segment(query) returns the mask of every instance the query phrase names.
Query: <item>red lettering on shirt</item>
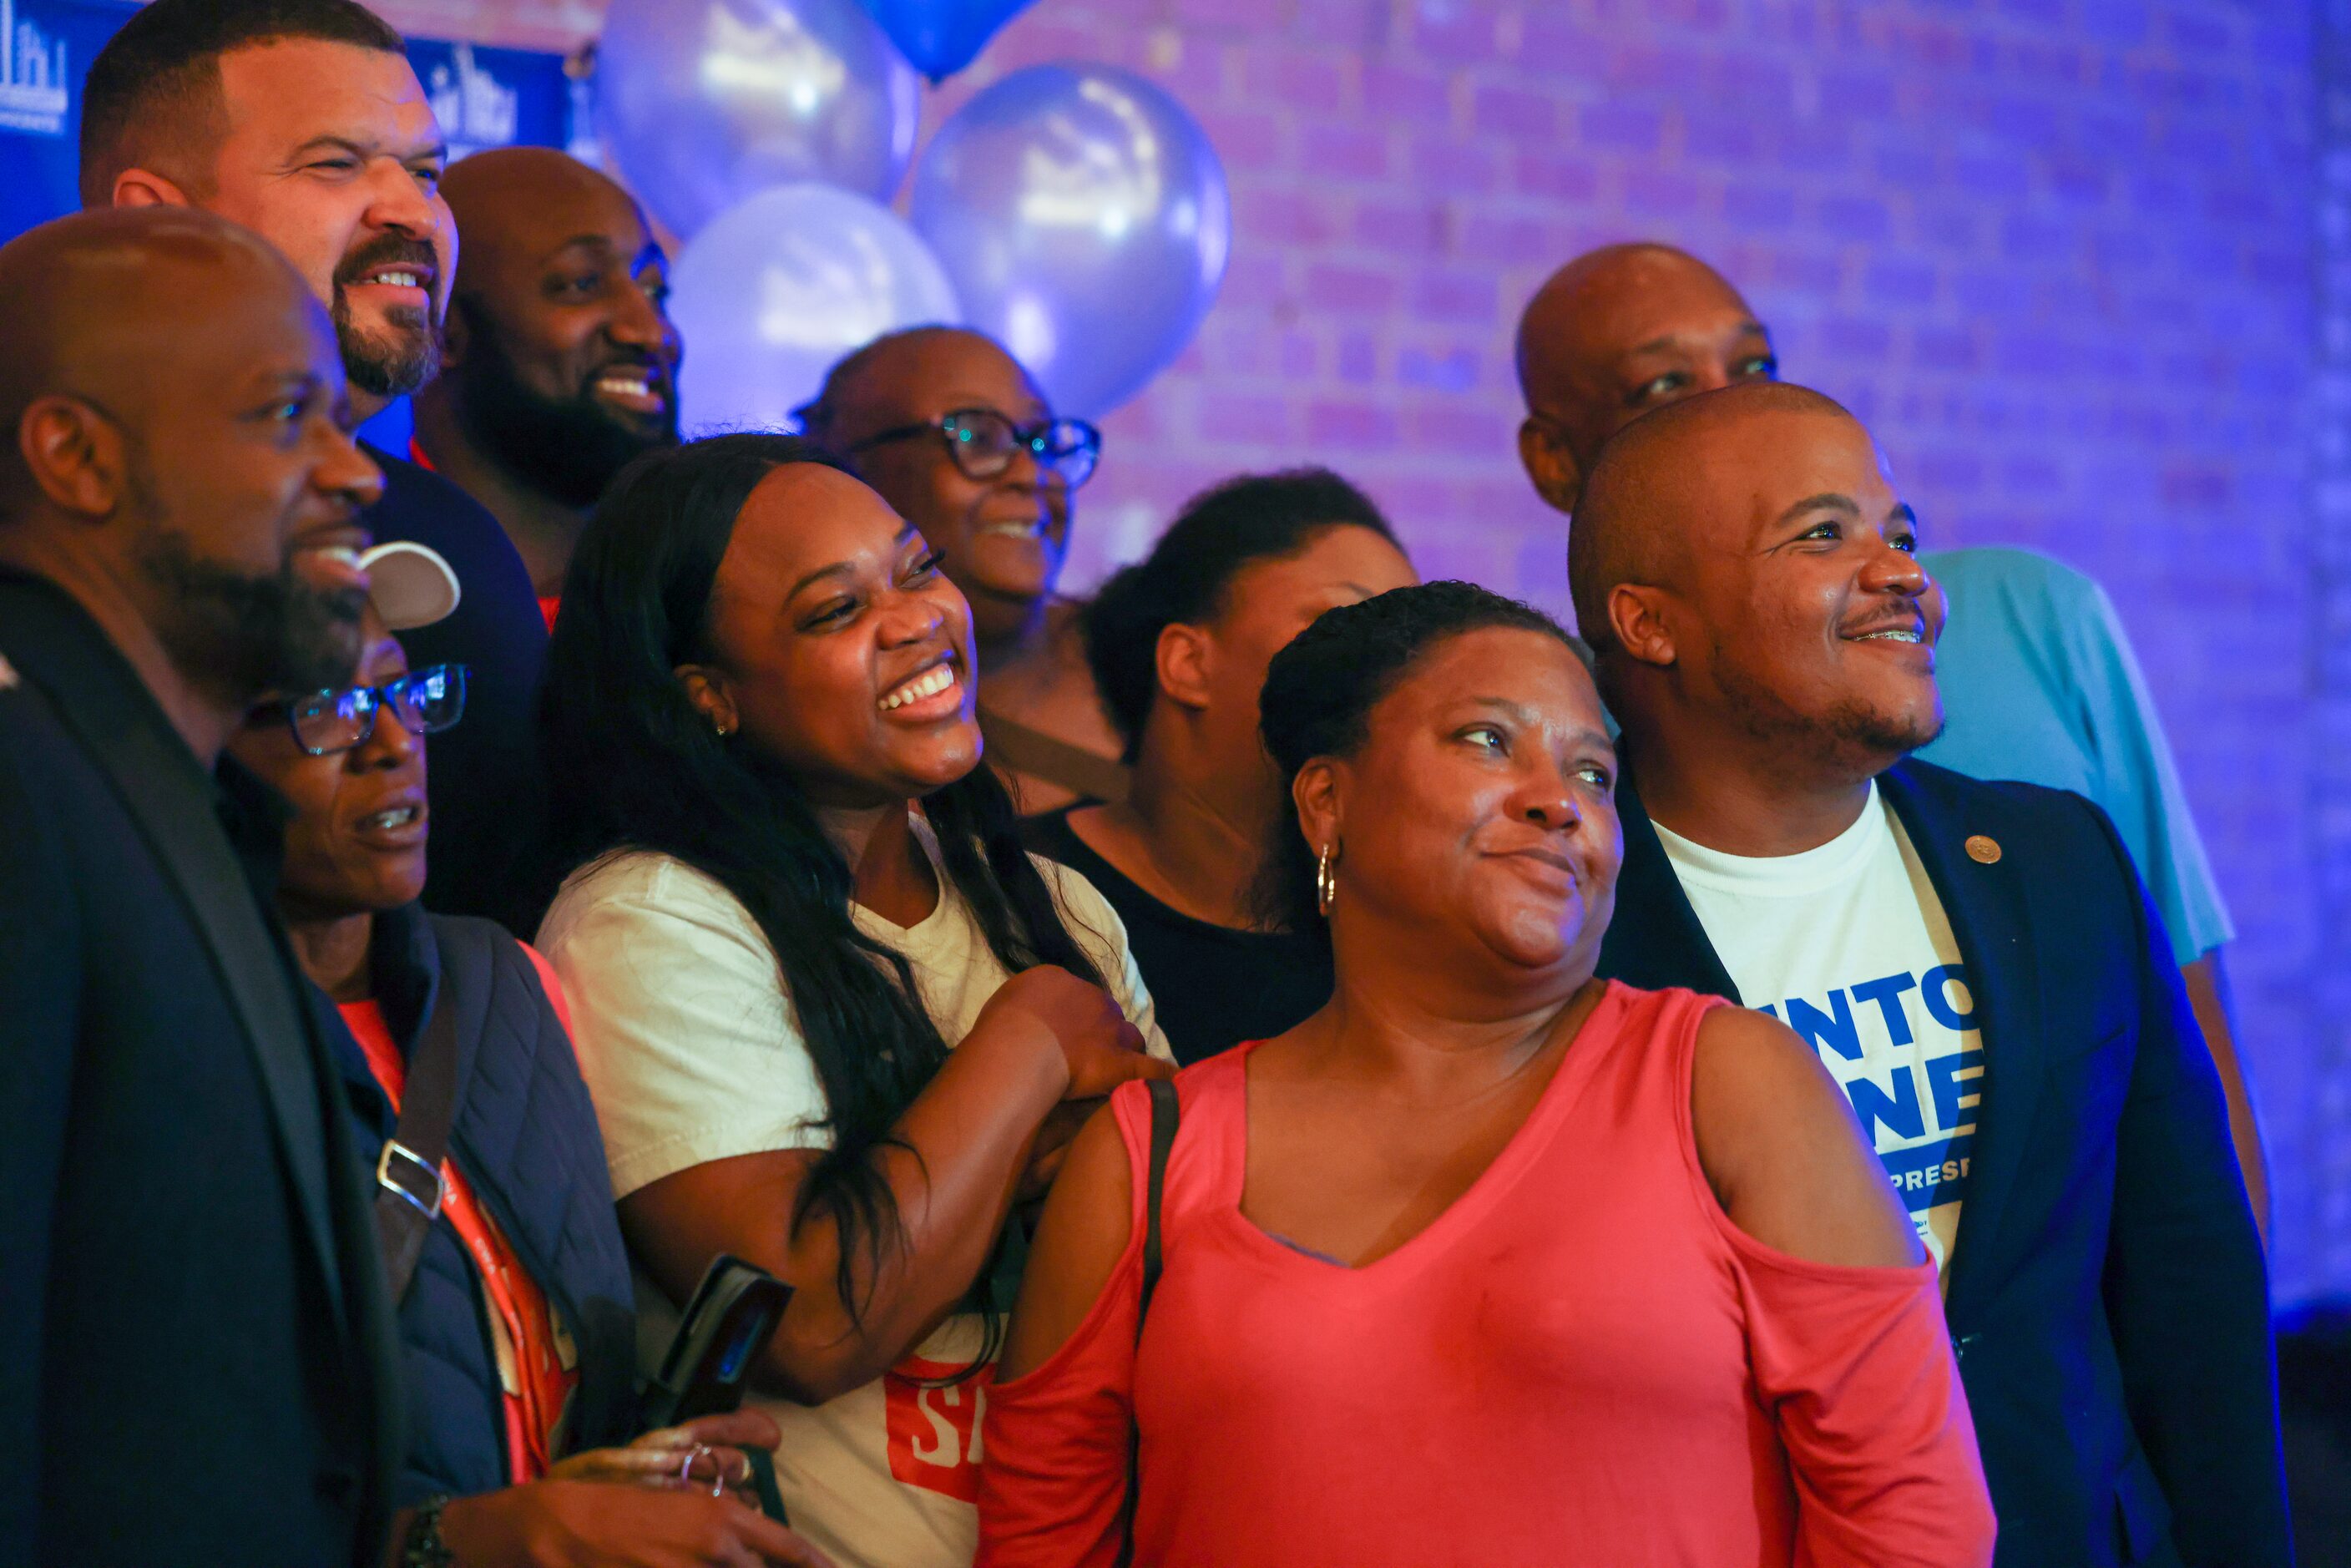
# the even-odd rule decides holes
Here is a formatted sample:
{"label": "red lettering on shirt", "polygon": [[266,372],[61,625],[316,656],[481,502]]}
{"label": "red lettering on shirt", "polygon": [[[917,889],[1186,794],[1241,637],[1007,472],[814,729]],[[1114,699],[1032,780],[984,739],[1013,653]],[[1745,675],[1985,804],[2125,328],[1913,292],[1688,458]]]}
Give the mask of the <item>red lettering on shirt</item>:
{"label": "red lettering on shirt", "polygon": [[910,1356],[883,1376],[890,1472],[897,1481],[976,1504],[983,1454],[981,1427],[986,1406],[986,1390],[995,1373],[990,1364],[961,1382],[945,1383],[964,1370],[960,1365]]}

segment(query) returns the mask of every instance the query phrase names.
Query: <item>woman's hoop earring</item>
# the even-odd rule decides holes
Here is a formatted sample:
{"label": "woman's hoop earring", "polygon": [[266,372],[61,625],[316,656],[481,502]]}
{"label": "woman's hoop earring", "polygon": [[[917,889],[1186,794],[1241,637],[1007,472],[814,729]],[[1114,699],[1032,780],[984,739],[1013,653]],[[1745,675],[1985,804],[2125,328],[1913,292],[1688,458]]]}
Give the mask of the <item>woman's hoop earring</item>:
{"label": "woman's hoop earring", "polygon": [[1334,901],[1336,893],[1335,866],[1338,855],[1336,841],[1319,851],[1316,871],[1316,885],[1318,899],[1318,912],[1327,917]]}

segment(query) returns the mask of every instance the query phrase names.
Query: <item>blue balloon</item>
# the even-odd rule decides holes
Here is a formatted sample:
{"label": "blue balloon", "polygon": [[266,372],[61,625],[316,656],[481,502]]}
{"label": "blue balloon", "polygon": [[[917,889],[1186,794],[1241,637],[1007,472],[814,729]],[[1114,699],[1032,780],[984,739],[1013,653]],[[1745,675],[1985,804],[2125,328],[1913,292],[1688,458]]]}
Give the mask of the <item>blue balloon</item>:
{"label": "blue balloon", "polygon": [[612,0],[601,43],[597,73],[599,124],[616,164],[657,218],[683,238],[755,192],[781,183],[820,180],[885,202],[896,192],[911,157],[919,110],[920,82],[872,18],[852,0]]}
{"label": "blue balloon", "polygon": [[1018,70],[982,91],[939,130],[914,172],[911,216],[954,282],[970,324],[995,336],[1029,369],[1060,413],[1096,417],[1131,398],[1182,351],[1215,299],[1230,250],[1230,202],[1224,171],[1200,126],[1165,91],[1133,73],[1095,64],[1053,64]]}
{"label": "blue balloon", "polygon": [[956,291],[923,242],[893,212],[862,196],[828,185],[799,183],[758,193],[711,222],[684,249],[673,271],[670,313],[687,349],[679,372],[681,406],[691,431],[783,427],[793,410],[816,395],[825,371],[841,357],[883,333],[911,326],[961,321]]}
{"label": "blue balloon", "polygon": [[935,85],[966,68],[998,31],[1033,0],[863,0],[866,8],[908,61]]}

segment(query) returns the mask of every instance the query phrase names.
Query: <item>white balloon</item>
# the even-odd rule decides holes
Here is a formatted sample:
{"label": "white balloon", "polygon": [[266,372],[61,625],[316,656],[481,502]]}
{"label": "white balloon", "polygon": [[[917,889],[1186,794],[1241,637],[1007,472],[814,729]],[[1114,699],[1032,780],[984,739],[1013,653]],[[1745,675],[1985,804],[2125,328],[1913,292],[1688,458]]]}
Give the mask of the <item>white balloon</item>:
{"label": "white balloon", "polygon": [[821,180],[886,202],[896,191],[911,157],[919,109],[916,74],[856,0],[612,0],[599,48],[597,111],[601,131],[620,168],[656,216],[682,238],[750,193],[784,182]]}
{"label": "white balloon", "polygon": [[794,409],[815,396],[826,371],[842,356],[887,331],[925,324],[960,324],[963,318],[955,289],[922,239],[894,213],[864,197],[828,185],[797,183],[757,193],[715,219],[687,246],[673,271],[670,311],[686,347],[680,374],[680,401],[689,431],[782,427]]}

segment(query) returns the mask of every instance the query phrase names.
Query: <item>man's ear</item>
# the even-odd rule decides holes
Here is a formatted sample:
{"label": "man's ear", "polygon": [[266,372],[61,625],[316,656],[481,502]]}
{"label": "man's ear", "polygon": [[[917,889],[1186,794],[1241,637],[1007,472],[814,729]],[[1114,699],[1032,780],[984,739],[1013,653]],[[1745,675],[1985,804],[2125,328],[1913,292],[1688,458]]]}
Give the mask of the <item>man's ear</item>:
{"label": "man's ear", "polygon": [[18,453],[36,487],[57,508],[91,522],[101,521],[114,514],[123,497],[129,459],[120,430],[84,402],[58,393],[36,398],[22,413],[16,433]]}
{"label": "man's ear", "polygon": [[1562,434],[1541,416],[1531,414],[1523,421],[1518,431],[1519,452],[1524,467],[1537,492],[1556,510],[1572,515],[1584,477]]}
{"label": "man's ear", "polygon": [[731,735],[740,727],[740,718],[731,686],[724,674],[709,666],[691,664],[675,666],[673,672],[685,690],[688,700],[719,735]]}
{"label": "man's ear", "polygon": [[1606,603],[1610,632],[1617,645],[1635,661],[1660,667],[1671,666],[1677,661],[1677,648],[1665,611],[1671,596],[1665,590],[1651,586],[1621,582],[1610,591]]}
{"label": "man's ear", "polygon": [[1155,675],[1158,691],[1178,706],[1196,710],[1206,708],[1209,700],[1209,679],[1215,661],[1211,637],[1199,627],[1172,622],[1162,629],[1155,648]]}
{"label": "man's ear", "polygon": [[461,308],[459,301],[453,297],[448,302],[443,318],[439,362],[441,374],[455,369],[463,362],[471,338],[466,311]]}
{"label": "man's ear", "polygon": [[121,171],[112,183],[110,205],[120,207],[140,207],[156,205],[188,207],[195,204],[176,182],[152,170],[134,166]]}

